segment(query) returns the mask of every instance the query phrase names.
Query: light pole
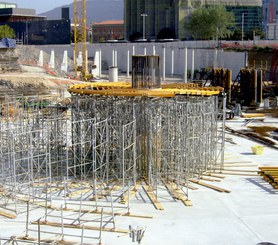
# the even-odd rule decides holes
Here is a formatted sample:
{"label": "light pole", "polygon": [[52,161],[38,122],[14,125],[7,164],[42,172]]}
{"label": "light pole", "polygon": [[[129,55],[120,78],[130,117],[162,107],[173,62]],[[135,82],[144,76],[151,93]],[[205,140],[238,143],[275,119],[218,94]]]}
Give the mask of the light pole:
{"label": "light pole", "polygon": [[140,17],[143,17],[143,39],[145,42],[145,19],[147,16],[148,15],[144,13],[140,15],[142,16]]}
{"label": "light pole", "polygon": [[244,14],[246,13],[242,13],[242,42],[244,39]]}

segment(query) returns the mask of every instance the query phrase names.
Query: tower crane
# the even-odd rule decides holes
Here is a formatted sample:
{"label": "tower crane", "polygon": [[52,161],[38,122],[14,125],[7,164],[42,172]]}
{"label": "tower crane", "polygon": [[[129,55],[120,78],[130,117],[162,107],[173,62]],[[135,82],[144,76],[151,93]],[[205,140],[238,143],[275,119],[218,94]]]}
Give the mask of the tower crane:
{"label": "tower crane", "polygon": [[[82,78],[86,80],[87,68],[87,47],[86,43],[87,39],[87,35],[86,14],[86,0],[74,0],[74,66],[75,78],[79,77],[78,76],[78,71],[81,70]],[[77,60],[79,59],[77,58],[81,56],[80,54],[82,54],[82,60]]]}

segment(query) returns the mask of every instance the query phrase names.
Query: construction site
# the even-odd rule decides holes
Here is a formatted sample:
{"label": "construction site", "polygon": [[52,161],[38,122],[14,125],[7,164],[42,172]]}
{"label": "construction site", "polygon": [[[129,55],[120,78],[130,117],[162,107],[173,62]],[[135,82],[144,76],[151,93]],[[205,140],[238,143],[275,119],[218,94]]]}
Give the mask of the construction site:
{"label": "construction site", "polygon": [[[140,189],[144,190],[157,210],[162,210],[163,206],[158,202],[160,185],[166,186],[173,195],[187,206],[191,205],[188,193],[189,179],[199,179],[204,174],[220,168],[223,164],[224,124],[223,110],[218,105],[219,94],[224,90],[220,87],[200,88],[194,84],[160,84],[158,56],[139,56],[134,58],[137,65],[132,83],[97,83],[73,85],[69,90],[72,95],[71,104],[63,104],[60,96],[56,101],[45,96],[35,97],[3,96],[1,102],[1,215],[10,218],[15,218],[23,212],[29,214],[34,207],[44,208],[44,215],[34,223],[27,216],[26,225],[26,235],[15,240],[46,242],[50,234],[63,235],[58,240],[69,236],[83,240],[96,238],[101,242],[101,231],[128,233],[129,230],[120,229],[115,224],[115,216],[146,218],[142,215],[134,215],[130,208],[130,201]],[[70,233],[66,233],[65,228],[79,228],[81,233],[74,236]],[[60,227],[53,231],[43,231],[43,226]],[[87,230],[99,230],[93,237],[86,235]],[[225,104],[225,95],[221,102]],[[27,210],[21,207],[27,205]],[[148,68],[148,72],[143,73]],[[92,216],[87,218],[82,216]]]}
{"label": "construction site", "polygon": [[[207,238],[211,226],[221,232],[225,230],[227,219],[235,223],[227,235],[229,240],[238,231],[239,240],[247,244],[258,243],[269,237],[270,241],[277,241],[273,232],[269,234],[262,229],[264,235],[259,235],[249,227],[250,223],[243,225],[249,231],[244,235],[240,232],[243,228],[237,217],[226,213],[242,210],[241,204],[233,206],[234,197],[243,205],[248,205],[255,217],[261,209],[265,214],[260,201],[253,208],[251,203],[262,194],[252,188],[252,186],[270,193],[275,194],[277,186],[275,161],[277,154],[277,147],[274,139],[271,147],[259,138],[265,147],[265,154],[250,153],[253,144],[245,134],[241,128],[251,124],[255,127],[264,123],[271,127],[269,137],[274,134],[278,119],[260,114],[226,122],[226,99],[231,100],[232,94],[224,91],[231,86],[223,69],[214,75],[219,78],[222,86],[202,86],[198,83],[167,82],[161,84],[160,69],[160,58],[156,55],[134,55],[132,59],[132,76],[129,82],[78,82],[68,87],[69,97],[64,92],[41,95],[30,95],[26,96],[14,93],[1,95],[1,151],[0,240],[2,244],[155,244],[157,240],[162,244],[168,229],[179,229],[179,235],[172,231],[169,236],[180,244],[189,236],[191,240],[190,244],[211,244],[217,237]],[[204,235],[200,240],[191,238],[195,224],[190,228],[190,223],[200,222],[204,218],[194,216],[207,214],[206,221],[214,218],[217,212],[224,221],[202,224]],[[225,236],[221,236],[216,244],[230,244]],[[275,224],[277,215],[266,216],[271,224]],[[277,201],[277,195],[271,195],[270,203]],[[269,180],[272,186],[262,179],[258,174]],[[186,228],[191,232],[184,234],[182,230]],[[231,211],[221,210],[227,205]],[[242,193],[242,180],[246,186]],[[223,206],[219,201],[230,203]],[[251,101],[261,96],[251,97]],[[164,228],[165,222],[171,223]],[[246,199],[244,195],[252,197]]]}
{"label": "construction site", "polygon": [[[10,55],[3,55],[2,65],[0,103],[0,244],[146,244],[188,244],[192,245],[207,244],[278,244],[278,236],[274,229],[278,223],[277,193],[278,185],[278,145],[276,71],[272,73],[273,81],[265,81],[267,66],[243,67],[234,80],[231,69],[213,67],[211,76],[197,79],[194,75],[194,48],[191,57],[191,80],[187,75],[187,48],[181,49],[185,54],[183,78],[174,75],[174,51],[171,47],[171,75],[166,77],[166,62],[165,45],[160,56],[156,45],[148,55],[145,46],[142,54],[133,52],[131,58],[131,68],[129,72],[129,49],[127,59],[127,75],[101,74],[101,51],[97,50],[99,58],[96,65],[99,70],[98,77],[88,72],[87,43],[78,44],[75,39],[72,58],[68,59],[72,67],[71,74],[64,72],[65,62],[60,56],[61,68],[45,66],[34,47],[19,47],[19,58],[14,50],[4,49]],[[86,36],[85,23],[78,25],[84,18],[77,16],[79,6],[75,5],[75,27],[83,28],[83,35]],[[117,66],[117,53],[113,45],[111,69]],[[8,64],[4,57],[13,55]],[[84,3],[82,14],[87,11]],[[77,61],[80,51],[83,57]],[[214,56],[219,51],[212,51]]]}

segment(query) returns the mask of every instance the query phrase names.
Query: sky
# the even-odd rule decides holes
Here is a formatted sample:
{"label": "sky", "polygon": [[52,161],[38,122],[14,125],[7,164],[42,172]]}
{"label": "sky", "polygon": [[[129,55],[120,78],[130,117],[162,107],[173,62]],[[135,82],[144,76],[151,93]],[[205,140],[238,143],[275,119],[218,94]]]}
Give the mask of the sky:
{"label": "sky", "polygon": [[36,14],[39,14],[53,9],[57,7],[60,7],[64,5],[68,5],[72,3],[74,1],[72,0],[4,0],[0,2],[3,2],[14,3],[18,4],[18,8],[29,8],[34,9],[36,10]]}

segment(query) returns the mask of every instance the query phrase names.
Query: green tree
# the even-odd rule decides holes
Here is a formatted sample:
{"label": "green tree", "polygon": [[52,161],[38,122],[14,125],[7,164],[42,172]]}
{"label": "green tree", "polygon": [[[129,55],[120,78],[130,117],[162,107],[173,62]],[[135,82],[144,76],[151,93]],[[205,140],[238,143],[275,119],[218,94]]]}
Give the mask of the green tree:
{"label": "green tree", "polygon": [[[76,32],[76,39],[77,43],[82,42],[83,42],[83,34],[81,29],[77,29]],[[75,40],[74,38],[74,34],[75,36],[74,29],[71,33],[71,40],[73,44]]]}
{"label": "green tree", "polygon": [[7,25],[4,25],[0,26],[0,39],[5,38],[15,38],[15,33],[13,29]]}
{"label": "green tree", "polygon": [[197,9],[192,12],[191,16],[186,24],[186,28],[190,31],[190,33],[194,39],[205,39],[203,40],[216,39],[221,38],[221,39],[229,37],[233,33],[231,31],[235,24],[235,18],[233,13],[227,11],[223,5],[217,5],[219,6],[214,6],[202,7]]}

